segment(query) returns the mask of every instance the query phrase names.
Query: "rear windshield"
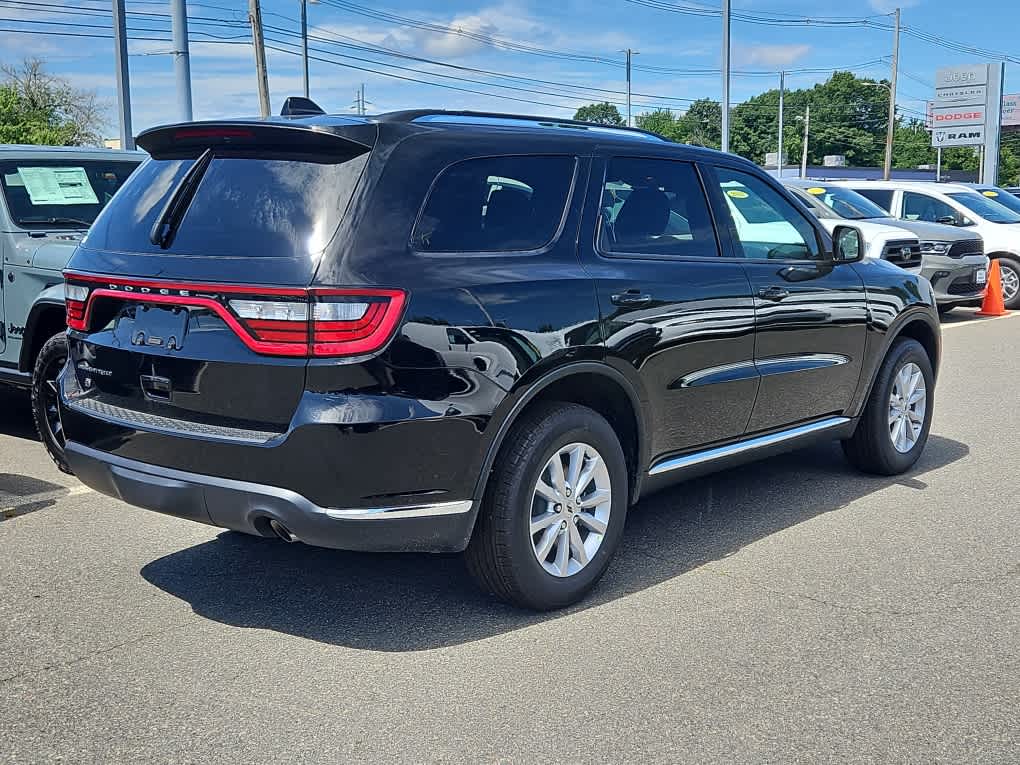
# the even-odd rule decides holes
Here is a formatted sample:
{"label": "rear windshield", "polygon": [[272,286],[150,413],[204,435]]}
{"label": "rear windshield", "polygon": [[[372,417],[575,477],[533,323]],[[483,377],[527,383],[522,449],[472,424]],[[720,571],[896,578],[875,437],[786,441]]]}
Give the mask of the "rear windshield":
{"label": "rear windshield", "polygon": [[63,228],[88,228],[105,206],[138,165],[138,161],[122,160],[80,160],[72,157],[64,160],[17,159],[0,162],[0,188],[14,224],[19,227],[28,229]]}
{"label": "rear windshield", "polygon": [[89,245],[98,249],[139,253],[168,253],[191,256],[304,258],[321,252],[336,231],[369,155],[365,153],[345,161],[317,161],[306,156],[298,158],[266,158],[233,154],[214,155],[203,175],[166,251],[149,239],[155,223],[196,159],[150,159],[144,163],[107,214],[101,216],[90,233]]}
{"label": "rear windshield", "polygon": [[1020,223],[1020,215],[993,200],[974,192],[954,192],[947,195],[971,211],[988,221],[998,223]]}

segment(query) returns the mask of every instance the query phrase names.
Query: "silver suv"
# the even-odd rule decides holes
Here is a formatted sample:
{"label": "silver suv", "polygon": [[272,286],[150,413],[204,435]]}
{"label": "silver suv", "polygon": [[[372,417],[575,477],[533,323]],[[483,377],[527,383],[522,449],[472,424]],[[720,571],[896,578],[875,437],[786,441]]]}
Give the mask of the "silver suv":
{"label": "silver suv", "polygon": [[940,313],[946,313],[959,305],[976,305],[983,299],[986,291],[989,260],[985,255],[984,243],[980,234],[951,226],[919,220],[907,220],[894,218],[874,202],[849,188],[811,180],[784,180],[784,184],[824,222],[829,219],[854,221],[856,225],[870,223],[896,227],[914,235],[920,240],[922,257],[920,273],[931,281]]}
{"label": "silver suv", "polygon": [[76,246],[100,211],[144,158],[144,153],[78,148],[0,145],[0,383],[31,389],[34,419],[42,440],[59,468],[70,472],[64,459],[62,430],[56,406],[56,376],[66,359],[64,291],[62,272]]}

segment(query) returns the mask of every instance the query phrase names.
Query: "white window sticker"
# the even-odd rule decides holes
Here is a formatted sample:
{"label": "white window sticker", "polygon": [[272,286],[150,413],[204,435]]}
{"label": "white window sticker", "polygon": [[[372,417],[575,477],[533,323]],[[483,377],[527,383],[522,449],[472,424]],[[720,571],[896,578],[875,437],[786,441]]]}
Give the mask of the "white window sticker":
{"label": "white window sticker", "polygon": [[98,204],[98,199],[90,183],[85,169],[81,167],[18,167],[18,173],[23,181],[32,205],[59,204]]}

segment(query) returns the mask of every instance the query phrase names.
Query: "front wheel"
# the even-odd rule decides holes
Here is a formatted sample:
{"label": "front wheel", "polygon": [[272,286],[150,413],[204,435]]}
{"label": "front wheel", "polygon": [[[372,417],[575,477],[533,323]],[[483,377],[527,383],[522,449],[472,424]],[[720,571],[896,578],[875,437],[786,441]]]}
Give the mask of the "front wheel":
{"label": "front wheel", "polygon": [[541,404],[520,418],[509,433],[490,476],[485,498],[466,556],[469,570],[482,588],[515,605],[541,610],[564,607],[581,599],[602,576],[618,546],[624,526],[629,494],[627,467],[619,439],[610,424],[595,411],[579,405],[564,403]]}
{"label": "front wheel", "polygon": [[67,359],[67,344],[65,332],[53,336],[43,345],[35,362],[31,386],[31,401],[33,416],[38,434],[48,453],[60,470],[69,474],[73,474],[66,460],[64,448],[65,440],[63,429],[59,414],[57,378]]}
{"label": "front wheel", "polygon": [[915,339],[903,338],[893,344],[882,364],[858,426],[853,436],[843,442],[844,452],[851,463],[863,471],[881,475],[895,475],[905,472],[913,466],[924,449],[929,433],[933,411],[934,377],[930,361],[923,347]]}

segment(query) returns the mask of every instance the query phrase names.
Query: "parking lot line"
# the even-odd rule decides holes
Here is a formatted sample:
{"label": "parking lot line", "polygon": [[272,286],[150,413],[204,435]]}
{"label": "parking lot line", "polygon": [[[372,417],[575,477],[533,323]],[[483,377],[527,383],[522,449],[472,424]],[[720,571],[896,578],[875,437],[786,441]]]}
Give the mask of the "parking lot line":
{"label": "parking lot line", "polygon": [[1014,311],[999,317],[975,317],[975,319],[964,321],[954,321],[950,323],[943,323],[941,327],[943,331],[947,329],[953,328],[982,325],[994,321],[1020,316],[1020,311]]}

